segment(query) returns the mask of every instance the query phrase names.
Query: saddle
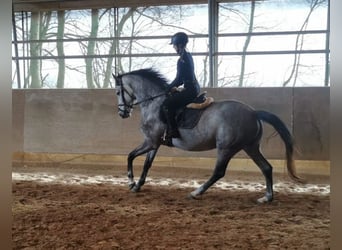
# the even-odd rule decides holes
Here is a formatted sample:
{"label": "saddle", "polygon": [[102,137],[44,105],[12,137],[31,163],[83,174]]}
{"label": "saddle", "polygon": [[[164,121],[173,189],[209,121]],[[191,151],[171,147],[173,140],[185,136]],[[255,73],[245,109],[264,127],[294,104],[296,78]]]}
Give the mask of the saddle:
{"label": "saddle", "polygon": [[203,93],[199,95],[190,103],[185,107],[180,109],[176,112],[176,117],[177,127],[180,128],[186,129],[190,129],[194,128],[200,119],[201,116],[203,112],[210,104],[214,102],[214,99],[211,97],[206,97],[207,92],[203,92]]}
{"label": "saddle", "polygon": [[210,105],[214,100],[213,97],[206,97],[207,92],[205,90],[203,93],[199,95],[194,99],[192,103],[190,103],[185,107],[192,109],[203,109]]}

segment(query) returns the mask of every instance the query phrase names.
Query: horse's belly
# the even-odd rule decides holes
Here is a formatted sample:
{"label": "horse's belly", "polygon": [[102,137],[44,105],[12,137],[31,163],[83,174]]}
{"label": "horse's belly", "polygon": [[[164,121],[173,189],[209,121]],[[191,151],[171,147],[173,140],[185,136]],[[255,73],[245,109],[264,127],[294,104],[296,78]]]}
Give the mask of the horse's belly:
{"label": "horse's belly", "polygon": [[216,148],[216,144],[215,140],[203,140],[203,138],[200,140],[198,140],[198,138],[187,138],[181,139],[183,138],[179,139],[173,139],[173,145],[178,148],[188,151],[203,151],[210,150]]}

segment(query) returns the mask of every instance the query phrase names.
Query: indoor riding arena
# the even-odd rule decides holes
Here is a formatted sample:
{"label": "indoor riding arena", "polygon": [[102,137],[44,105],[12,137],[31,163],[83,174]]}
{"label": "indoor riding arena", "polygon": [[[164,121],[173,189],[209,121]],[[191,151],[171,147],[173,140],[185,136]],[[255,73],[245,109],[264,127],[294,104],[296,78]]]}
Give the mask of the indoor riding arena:
{"label": "indoor riding arena", "polygon": [[[266,187],[265,177],[255,163],[242,151],[236,154],[229,163],[225,176],[220,179],[201,196],[194,198],[189,195],[212,176],[216,160],[216,150],[196,152],[183,151],[174,147],[161,146],[140,192],[131,192],[127,175],[127,157],[144,139],[140,129],[140,107],[135,105],[131,117],[123,120],[118,114],[118,102],[113,78],[107,87],[53,87],[46,85],[31,87],[30,83],[24,86],[25,75],[21,75],[21,85],[12,89],[13,158],[12,179],[13,205],[12,244],[13,249],[218,249],[330,249],[330,212],[329,85],[313,86],[298,86],[294,84],[286,86],[237,86],[201,85],[201,91],[217,100],[237,100],[247,104],[257,110],[266,110],[276,115],[284,122],[294,138],[294,156],[297,175],[303,179],[303,183],[294,182],[289,176],[286,165],[285,145],[279,135],[273,127],[264,122],[261,150],[273,167],[273,179],[274,197],[272,202],[261,203],[257,200],[265,195]],[[38,11],[61,10],[67,11],[79,8],[83,2],[85,8],[94,9],[97,2],[101,8],[119,8],[139,1],[17,1],[14,7],[17,18],[26,17],[21,13],[34,13]],[[22,55],[13,55],[21,66],[22,61],[40,58],[42,70],[50,55]],[[140,178],[145,160],[145,154],[136,158],[133,163],[135,181]],[[158,2],[162,6],[194,4],[196,1],[163,1]],[[211,9],[220,2],[228,3],[240,1],[210,1],[197,1]],[[214,36],[209,27],[208,35],[193,34],[193,40]],[[79,60],[72,52],[69,59],[65,45],[64,57],[68,60]],[[193,57],[203,58],[201,52],[195,50]],[[133,69],[145,68],[150,65],[141,63]],[[135,57],[131,61],[144,59],[146,54]],[[157,6],[156,1],[147,1],[148,6]],[[173,56],[174,63],[167,67],[175,68],[177,57]],[[48,81],[52,73],[42,78],[41,82]],[[169,36],[165,35],[165,46],[169,46]],[[210,79],[216,83],[220,78],[220,70],[218,76]],[[52,59],[56,62],[62,57],[58,54]],[[222,52],[222,61],[230,59],[223,56],[230,56]],[[76,69],[65,74],[78,74]],[[251,7],[251,1],[241,1]],[[121,54],[122,62],[125,66],[125,56]],[[17,21],[17,34],[19,28],[21,23]],[[23,44],[18,42],[18,52]],[[208,72],[215,72],[210,65]],[[124,36],[123,41],[131,40]],[[233,5],[237,8],[245,5]],[[210,51],[209,56],[216,57]],[[298,54],[287,52],[292,56]],[[49,40],[48,36],[41,41]],[[169,50],[165,54],[174,52]]]}
{"label": "indoor riding arena", "polygon": [[[257,249],[265,248],[276,249],[282,248],[299,249],[325,249],[329,247],[329,196],[328,125],[327,121],[329,90],[324,88],[282,89],[255,89],[206,90],[216,99],[238,96],[258,109],[268,109],[282,117],[288,125],[292,123],[297,152],[296,161],[298,175],[307,180],[306,184],[295,183],[288,177],[284,161],[284,146],[274,131],[266,126],[262,148],[274,168],[274,201],[268,204],[259,204],[255,201],[265,193],[265,180],[258,167],[243,154],[238,154],[230,163],[225,177],[220,180],[199,199],[189,199],[187,195],[211,176],[215,162],[215,151],[201,152],[186,152],[174,148],[162,147],[155,160],[145,184],[139,193],[130,192],[128,186],[126,163],[127,154],[142,140],[139,130],[139,109],[135,110],[131,118],[123,120],[117,115],[115,93],[111,90],[13,90],[13,115],[15,151],[13,169],[13,243],[15,248],[62,249]],[[139,177],[144,159],[140,157],[135,160],[135,175]],[[265,104],[266,96],[274,96],[277,91],[277,98],[269,98]]]}

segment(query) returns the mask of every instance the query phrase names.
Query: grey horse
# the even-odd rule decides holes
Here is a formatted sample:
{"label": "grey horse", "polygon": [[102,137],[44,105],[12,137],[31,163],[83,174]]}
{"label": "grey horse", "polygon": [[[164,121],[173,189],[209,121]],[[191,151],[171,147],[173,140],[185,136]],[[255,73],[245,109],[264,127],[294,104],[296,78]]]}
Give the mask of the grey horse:
{"label": "grey horse", "polygon": [[[298,183],[303,181],[296,174],[293,156],[293,139],[285,124],[275,115],[266,111],[257,111],[243,103],[231,100],[214,102],[204,110],[196,126],[191,129],[179,129],[181,137],[172,139],[173,145],[178,148],[189,151],[203,151],[217,148],[217,160],[213,174],[205,183],[189,194],[191,198],[197,198],[218,180],[224,176],[230,159],[240,150],[244,150],[261,170],[266,180],[266,195],[256,201],[260,203],[271,202],[273,198],[272,166],[264,157],[260,151],[260,142],[263,131],[261,121],[271,124],[276,130],[284,142],[286,150],[287,166],[289,176]],[[130,189],[134,192],[140,191],[145,182],[146,177],[159,148],[166,125],[162,120],[160,114],[160,107],[166,97],[167,80],[159,73],[152,69],[142,69],[115,76],[114,74],[119,113],[122,118],[128,118],[134,106],[139,104],[141,112],[141,129],[145,140],[128,155],[128,176]],[[137,184],[134,180],[133,169],[133,162],[135,158],[146,153],[146,158],[140,178]]]}

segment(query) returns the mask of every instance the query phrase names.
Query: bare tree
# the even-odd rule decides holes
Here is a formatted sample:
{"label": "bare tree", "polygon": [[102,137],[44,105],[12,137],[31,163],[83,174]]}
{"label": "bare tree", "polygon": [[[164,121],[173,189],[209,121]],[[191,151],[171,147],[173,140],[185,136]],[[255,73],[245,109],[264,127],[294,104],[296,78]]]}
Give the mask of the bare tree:
{"label": "bare tree", "polygon": [[[114,58],[116,52],[119,51],[119,43],[117,37],[115,38],[117,39],[112,39],[110,47],[108,53],[109,55],[113,55],[113,57],[109,57],[107,60],[106,65],[104,76],[104,81],[103,85],[104,89],[109,87],[110,80],[112,77],[112,70]],[[116,34],[118,37],[121,33],[124,25],[127,20],[132,17],[136,8],[129,8],[128,10],[119,21],[117,25],[117,30]]]}
{"label": "bare tree", "polygon": [[64,45],[62,39],[64,38],[65,22],[65,12],[66,11],[62,10],[57,12],[58,19],[57,36],[57,53],[60,58],[56,61],[58,61],[58,71],[57,84],[57,88],[64,88],[65,72],[65,66],[64,51]]}
{"label": "bare tree", "polygon": [[[40,73],[41,71],[41,67],[40,60],[38,59],[31,59],[30,64],[30,71],[31,81],[30,88],[40,88],[41,86],[41,77]],[[32,12],[31,17],[30,36],[30,40],[39,40],[40,24],[40,12]],[[40,46],[39,42],[32,42],[30,45],[30,54],[32,57],[36,57],[40,56]]]}
{"label": "bare tree", "polygon": [[[92,9],[91,12],[91,31],[89,36],[90,40],[88,41],[87,52],[87,56],[93,56],[94,54],[94,50],[96,41],[94,40],[97,36],[98,29],[99,25],[99,10],[97,9]],[[86,69],[86,75],[87,87],[90,89],[95,88],[93,74],[93,57],[89,57],[85,59]]]}
{"label": "bare tree", "polygon": [[255,8],[255,0],[251,1],[251,8],[250,15],[248,32],[246,38],[243,49],[241,59],[240,76],[239,81],[239,85],[237,86],[241,87],[243,86],[245,73],[246,55],[251,38],[251,34],[253,31],[254,18]]}
{"label": "bare tree", "polygon": [[[145,54],[147,50],[158,52],[157,48],[148,45],[138,39],[128,39],[120,40],[120,36],[137,37],[146,34],[146,27],[152,27],[156,31],[163,27],[169,27],[174,28],[178,26],[172,23],[177,23],[179,10],[175,11],[176,7],[164,7],[116,8],[101,10],[95,9],[91,10],[91,26],[88,34],[86,30],[88,24],[87,20],[83,22],[79,22],[83,17],[88,17],[89,11],[79,11],[76,15],[80,19],[68,19],[71,15],[66,11],[62,10],[53,12],[40,12],[32,13],[32,18],[26,23],[30,23],[30,29],[27,29],[30,35],[29,40],[33,40],[30,44],[30,56],[37,57],[49,55],[56,56],[57,75],[55,80],[51,82],[50,72],[45,74],[42,70],[42,59],[32,59],[29,66],[30,88],[52,87],[65,88],[65,81],[66,69],[75,71],[85,75],[88,88],[107,88],[110,84],[114,61],[119,72],[123,72],[132,69],[135,64],[132,57],[115,57],[116,54],[125,54],[130,55],[139,48]],[[72,38],[81,39],[79,42],[82,55],[86,55],[85,62],[85,66],[66,65],[65,58],[64,38]],[[110,40],[97,39],[99,31],[114,37]],[[139,57],[138,62],[142,64],[147,61],[150,66],[153,61],[150,57]],[[56,39],[56,47],[51,46],[50,42],[47,47],[45,42],[40,42],[39,40],[51,39]],[[101,21],[102,16],[110,17],[107,13],[114,13],[115,17],[111,19],[113,22]],[[98,58],[93,56],[103,54],[106,49],[109,57]],[[56,14],[56,18],[50,23],[52,13]],[[100,22],[102,22],[101,31],[99,28]],[[82,40],[86,37],[90,39],[87,41]]]}
{"label": "bare tree", "polygon": [[[293,80],[293,86],[295,86],[298,78],[298,74],[301,63],[300,65],[301,54],[299,54],[295,53],[291,71],[288,77],[284,82],[283,84],[284,88],[286,86]],[[300,31],[302,31],[306,30],[307,26],[308,26],[309,20],[313,12],[317,7],[326,2],[326,0],[310,0],[309,3],[310,6],[308,14],[303,23],[300,29]],[[304,42],[304,34],[298,34],[296,39],[295,46],[295,50],[300,50],[303,48]]]}
{"label": "bare tree", "polygon": [[[208,66],[209,60],[209,55],[206,55],[203,60],[203,72],[202,79],[200,79],[200,83],[201,82],[203,87],[205,87],[209,86],[209,74],[207,66]],[[209,43],[207,43],[207,50],[209,50]]]}
{"label": "bare tree", "polygon": [[[37,40],[42,40],[46,39],[48,29],[51,19],[51,12],[32,12],[31,17],[30,36],[30,40],[35,40],[30,45],[30,55],[33,57],[38,57],[42,55],[42,43]],[[30,69],[31,83],[30,88],[39,88],[43,86],[44,79],[41,75],[41,59],[32,59],[30,62]]]}
{"label": "bare tree", "polygon": [[[114,59],[116,59],[115,66],[117,72],[125,72],[133,70],[133,57],[125,57],[125,60],[121,57],[115,57],[116,54],[124,54],[131,55],[133,52],[133,47],[140,47],[144,51],[148,50],[158,52],[157,48],[149,47],[138,39],[134,39],[134,37],[139,37],[142,33],[146,31],[146,27],[159,27],[166,27],[170,25],[170,20],[177,20],[171,17],[177,12],[170,11],[170,8],[156,7],[141,7],[139,8],[128,8],[122,9],[121,15],[114,17],[116,23],[115,34],[112,34],[115,38],[109,42],[108,54],[114,57],[96,59],[96,70],[94,74],[97,74],[94,78],[97,86],[105,88],[109,87],[110,81],[112,77]],[[123,36],[128,36],[133,39],[122,40],[119,44],[119,39]],[[139,62],[143,61],[147,62],[152,58],[139,58]],[[100,83],[101,78],[98,74],[102,74],[103,78],[103,84]],[[167,20],[163,20],[162,15],[168,16]],[[99,61],[103,62],[101,67]],[[115,11],[113,15],[118,15]]]}

